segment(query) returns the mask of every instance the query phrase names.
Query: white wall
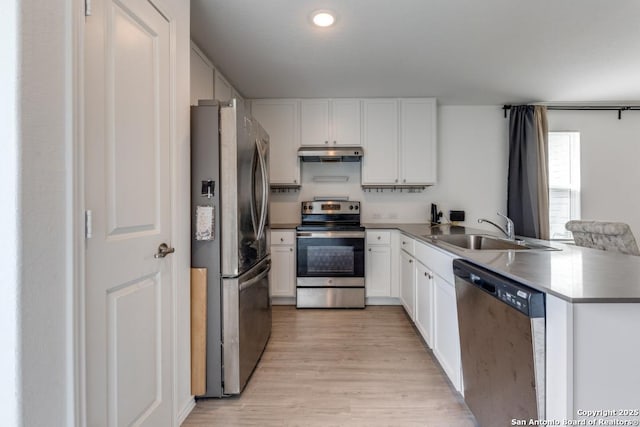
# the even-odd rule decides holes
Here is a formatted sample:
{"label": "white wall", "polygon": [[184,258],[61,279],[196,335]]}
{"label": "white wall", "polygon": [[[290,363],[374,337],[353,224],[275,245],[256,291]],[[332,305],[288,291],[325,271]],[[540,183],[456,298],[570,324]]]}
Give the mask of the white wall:
{"label": "white wall", "polygon": [[72,120],[72,32],[71,8],[74,1],[44,2],[36,0],[19,1],[19,96],[18,100],[19,126],[18,212],[19,250],[16,261],[18,267],[19,365],[18,369],[20,413],[17,425],[70,425],[73,421],[73,362],[72,303],[73,291],[72,266],[72,188],[71,184],[73,135]]}
{"label": "white wall", "polygon": [[552,111],[548,111],[549,131],[579,131],[581,142],[581,214],[583,219],[619,221],[629,223],[637,240],[640,244],[640,197],[638,197],[638,183],[640,183],[640,112],[631,112],[623,113],[622,120],[618,120],[616,112]]}
{"label": "white wall", "polygon": [[[430,204],[435,202],[447,217],[450,209],[466,211],[466,225],[482,227],[475,221],[480,217],[499,219],[494,213],[506,211],[507,157],[508,146],[507,137],[507,123],[499,106],[439,106],[438,114],[438,183],[420,193],[409,193],[405,190],[392,192],[363,191],[360,185],[360,163],[302,163],[302,187],[299,192],[281,193],[271,193],[271,223],[299,223],[301,201],[310,200],[315,196],[348,195],[351,199],[362,201],[362,222],[428,222],[430,218]],[[319,183],[313,181],[313,176],[347,176],[349,180],[345,183]]]}
{"label": "white wall", "polygon": [[18,308],[18,267],[16,262],[18,253],[18,231],[17,180],[19,140],[17,130],[19,124],[17,110],[18,76],[17,51],[18,47],[17,26],[17,18],[18,0],[5,0],[0,3],[0,14],[3,18],[0,28],[0,81],[2,85],[0,101],[0,173],[0,243],[0,309],[0,370],[2,377],[0,384],[0,413],[5,424],[13,426],[19,425],[20,409],[18,396],[19,374],[17,306]]}
{"label": "white wall", "polygon": [[177,104],[176,131],[176,145],[173,150],[176,179],[173,187],[175,204],[173,208],[174,222],[173,232],[174,236],[173,242],[176,249],[175,301],[176,313],[176,347],[174,351],[176,387],[175,406],[176,416],[182,421],[195,404],[191,394],[190,325],[190,272],[191,260],[190,256],[191,238],[190,194],[191,179],[190,172],[190,37],[190,2],[182,0],[166,0],[175,27],[177,40],[176,53],[177,66],[176,75],[176,100]]}

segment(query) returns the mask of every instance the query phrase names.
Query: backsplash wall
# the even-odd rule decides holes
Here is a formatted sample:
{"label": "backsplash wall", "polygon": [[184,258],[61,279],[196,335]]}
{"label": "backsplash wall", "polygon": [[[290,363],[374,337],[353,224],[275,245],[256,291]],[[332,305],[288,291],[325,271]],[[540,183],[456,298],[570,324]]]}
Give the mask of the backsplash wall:
{"label": "backsplash wall", "polygon": [[[316,196],[328,196],[347,197],[351,200],[357,200],[361,202],[362,216],[362,222],[426,222],[429,218],[429,210],[430,202],[427,197],[428,190],[422,193],[410,193],[406,190],[401,190],[378,192],[374,190],[363,190],[360,185],[360,163],[317,163],[301,162],[301,173],[302,187],[298,192],[276,193],[271,193],[271,222],[279,223],[299,222],[300,216],[300,205],[302,201],[312,200]],[[317,177],[347,177],[347,182],[315,182]]]}
{"label": "backsplash wall", "polygon": [[[466,211],[467,220],[465,224],[482,228],[476,221],[479,217],[496,218],[496,211],[504,212],[506,208],[507,140],[507,125],[499,106],[440,106],[438,110],[438,183],[419,193],[411,193],[406,190],[389,191],[363,190],[360,185],[360,163],[313,163],[301,162],[302,188],[297,192],[271,193],[270,216],[272,223],[297,223],[300,218],[300,203],[316,196],[347,196],[352,200],[362,201],[362,222],[385,223],[424,223],[430,220],[430,204],[435,202],[447,217],[450,209],[461,209]],[[317,182],[313,177],[347,177],[347,182]]]}

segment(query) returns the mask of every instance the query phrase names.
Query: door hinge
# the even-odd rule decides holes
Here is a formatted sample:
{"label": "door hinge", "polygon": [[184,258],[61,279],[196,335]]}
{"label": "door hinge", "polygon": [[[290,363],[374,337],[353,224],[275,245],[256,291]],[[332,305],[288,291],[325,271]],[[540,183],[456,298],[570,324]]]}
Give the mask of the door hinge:
{"label": "door hinge", "polygon": [[85,16],[90,16],[92,15],[92,11],[91,7],[92,5],[91,1],[93,0],[85,0]]}
{"label": "door hinge", "polygon": [[92,211],[90,210],[86,210],[85,213],[85,235],[86,239],[91,239],[92,237]]}

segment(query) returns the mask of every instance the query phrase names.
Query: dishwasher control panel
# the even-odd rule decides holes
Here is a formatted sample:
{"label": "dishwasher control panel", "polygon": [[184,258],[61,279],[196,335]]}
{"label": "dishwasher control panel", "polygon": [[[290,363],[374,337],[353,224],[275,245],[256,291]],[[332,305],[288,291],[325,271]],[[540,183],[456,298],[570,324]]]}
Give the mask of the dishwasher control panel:
{"label": "dishwasher control panel", "polygon": [[497,294],[499,299],[526,314],[528,314],[529,299],[530,293],[520,290],[516,291],[514,294],[512,289],[503,289],[497,288]]}
{"label": "dishwasher control panel", "polygon": [[459,260],[454,260],[454,273],[457,280],[462,280],[480,289],[527,316],[531,318],[545,317],[545,294],[513,280],[491,271],[465,261]]}

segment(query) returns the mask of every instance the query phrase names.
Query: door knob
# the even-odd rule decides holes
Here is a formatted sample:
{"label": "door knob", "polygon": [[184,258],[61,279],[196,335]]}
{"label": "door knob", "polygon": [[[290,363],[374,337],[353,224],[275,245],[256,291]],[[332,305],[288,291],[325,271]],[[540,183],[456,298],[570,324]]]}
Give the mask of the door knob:
{"label": "door knob", "polygon": [[154,254],[154,258],[158,259],[159,258],[163,258],[170,254],[174,253],[176,248],[170,247],[165,243],[161,243],[158,248],[158,253]]}

